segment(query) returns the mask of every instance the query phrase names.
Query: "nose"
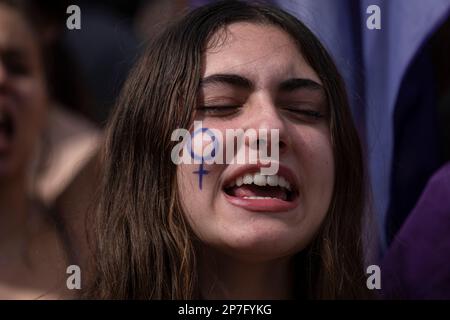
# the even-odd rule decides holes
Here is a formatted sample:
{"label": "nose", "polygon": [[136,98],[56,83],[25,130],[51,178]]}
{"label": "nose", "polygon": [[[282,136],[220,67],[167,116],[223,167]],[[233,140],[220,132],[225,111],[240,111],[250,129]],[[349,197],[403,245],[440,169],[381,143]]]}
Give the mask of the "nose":
{"label": "nose", "polygon": [[[261,95],[250,100],[248,104],[248,112],[244,130],[247,129],[255,129],[258,134],[258,138],[257,145],[258,149],[267,145],[268,150],[272,150],[272,143],[278,143],[280,155],[284,154],[290,147],[291,143],[286,124],[284,119],[280,115],[275,104],[272,101],[269,95],[265,95],[261,94]],[[275,133],[274,135],[272,130],[278,130],[278,139]],[[267,134],[261,136],[260,134],[263,130],[267,132]],[[249,141],[245,142],[249,145]]]}

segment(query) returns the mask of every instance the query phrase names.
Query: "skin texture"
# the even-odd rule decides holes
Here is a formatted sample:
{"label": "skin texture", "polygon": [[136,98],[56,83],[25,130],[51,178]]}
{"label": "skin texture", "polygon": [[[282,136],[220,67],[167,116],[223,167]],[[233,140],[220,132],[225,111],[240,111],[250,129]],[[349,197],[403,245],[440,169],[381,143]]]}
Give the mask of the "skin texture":
{"label": "skin texture", "polygon": [[[285,298],[292,294],[289,282],[292,276],[291,257],[307,246],[318,230],[328,210],[333,191],[334,177],[333,155],[327,118],[327,105],[325,95],[320,86],[299,88],[288,91],[280,89],[280,84],[290,79],[299,78],[312,80],[321,86],[319,77],[303,58],[293,40],[277,27],[246,23],[235,23],[214,35],[206,52],[203,79],[218,74],[232,74],[248,79],[253,85],[249,88],[218,82],[203,84],[199,97],[199,107],[195,119],[203,121],[203,127],[218,129],[225,137],[225,129],[279,129],[280,164],[291,170],[298,192],[299,201],[296,207],[283,212],[256,212],[235,205],[226,200],[223,190],[224,182],[242,166],[237,164],[218,164],[204,165],[209,173],[203,177],[203,190],[198,189],[198,176],[192,173],[198,169],[198,165],[181,164],[178,169],[178,177],[182,202],[190,224],[199,241],[202,294],[207,297],[236,298],[255,297]],[[301,110],[312,110],[321,114],[320,119],[306,115]],[[222,106],[236,107],[218,110]]]}

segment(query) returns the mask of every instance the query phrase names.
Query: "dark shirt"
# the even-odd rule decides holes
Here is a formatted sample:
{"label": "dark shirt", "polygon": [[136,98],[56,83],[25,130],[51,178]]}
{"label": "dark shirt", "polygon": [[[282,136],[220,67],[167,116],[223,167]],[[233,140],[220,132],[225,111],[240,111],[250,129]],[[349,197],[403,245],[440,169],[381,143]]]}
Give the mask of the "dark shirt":
{"label": "dark shirt", "polygon": [[391,246],[384,257],[381,270],[382,276],[382,290],[384,298],[417,299],[450,299],[450,162],[436,172],[428,183],[418,202],[396,236]]}

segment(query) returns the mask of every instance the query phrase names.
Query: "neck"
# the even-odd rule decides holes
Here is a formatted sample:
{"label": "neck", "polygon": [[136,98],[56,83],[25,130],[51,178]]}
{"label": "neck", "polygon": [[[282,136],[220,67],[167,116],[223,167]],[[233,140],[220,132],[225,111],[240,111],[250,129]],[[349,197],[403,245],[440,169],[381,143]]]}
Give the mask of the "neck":
{"label": "neck", "polygon": [[23,235],[26,229],[26,224],[28,205],[26,189],[26,179],[21,177],[22,178],[6,179],[0,181],[0,247],[3,247],[10,243],[12,243]]}
{"label": "neck", "polygon": [[208,250],[208,252],[204,251],[199,257],[199,279],[201,296],[206,299],[292,299],[294,296],[294,277],[292,257],[283,258],[260,262],[251,262],[238,259]]}

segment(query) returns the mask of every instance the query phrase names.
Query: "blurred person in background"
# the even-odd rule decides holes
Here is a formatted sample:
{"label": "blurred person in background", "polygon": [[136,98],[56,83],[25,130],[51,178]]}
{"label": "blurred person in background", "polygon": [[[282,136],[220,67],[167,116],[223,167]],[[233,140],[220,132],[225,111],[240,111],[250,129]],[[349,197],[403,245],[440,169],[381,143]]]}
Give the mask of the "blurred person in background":
{"label": "blurred person in background", "polygon": [[75,75],[57,68],[57,61],[61,56],[54,45],[59,34],[51,16],[46,16],[40,2],[12,1],[1,0],[0,5],[0,298],[11,299],[67,298],[76,296],[76,292],[68,290],[66,286],[66,268],[72,264],[83,265],[83,253],[85,249],[84,214],[95,180],[95,156],[100,135],[97,129],[87,121],[60,106],[65,101],[77,104],[81,96],[76,88],[63,99],[64,93],[60,88],[71,83],[58,78],[58,71],[69,79]]}

